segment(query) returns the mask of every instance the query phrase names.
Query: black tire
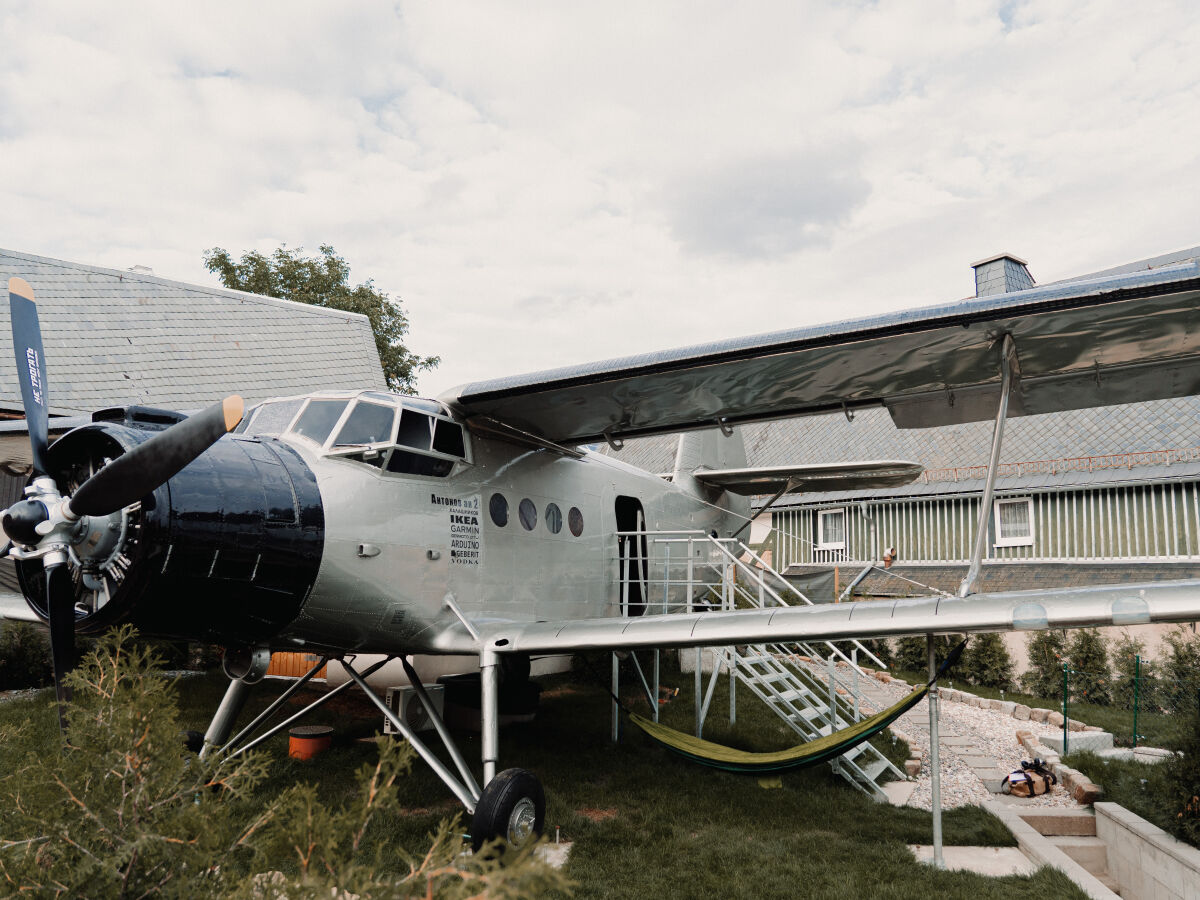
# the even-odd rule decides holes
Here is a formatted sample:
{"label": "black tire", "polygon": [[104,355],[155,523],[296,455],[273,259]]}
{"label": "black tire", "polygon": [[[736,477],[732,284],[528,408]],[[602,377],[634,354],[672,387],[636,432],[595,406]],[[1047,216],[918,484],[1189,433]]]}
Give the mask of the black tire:
{"label": "black tire", "polygon": [[518,768],[511,768],[501,772],[492,779],[483,790],[472,819],[471,829],[472,847],[477,852],[484,843],[499,837],[503,838],[507,845],[519,847],[537,838],[543,832],[545,812],[545,795],[539,780],[529,771]]}

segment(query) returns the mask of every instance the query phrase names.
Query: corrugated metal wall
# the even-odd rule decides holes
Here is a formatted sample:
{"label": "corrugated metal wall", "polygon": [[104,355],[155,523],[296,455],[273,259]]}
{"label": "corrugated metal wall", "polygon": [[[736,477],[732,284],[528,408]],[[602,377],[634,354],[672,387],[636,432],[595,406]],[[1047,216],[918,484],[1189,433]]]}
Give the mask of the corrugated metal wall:
{"label": "corrugated metal wall", "polygon": [[[994,514],[989,517],[988,559],[1033,561],[1200,560],[1200,485],[1196,481],[1166,484],[1136,485],[1063,492],[998,495],[1000,501],[1028,497],[1032,502],[1033,543],[1025,546],[995,546]],[[978,496],[874,501],[869,512],[876,519],[877,545],[872,548],[869,523],[860,504],[830,504],[776,511],[773,518],[778,565],[876,561],[886,548],[895,547],[902,562],[968,562],[980,501]],[[817,549],[817,517],[820,510],[845,509],[845,550]]]}

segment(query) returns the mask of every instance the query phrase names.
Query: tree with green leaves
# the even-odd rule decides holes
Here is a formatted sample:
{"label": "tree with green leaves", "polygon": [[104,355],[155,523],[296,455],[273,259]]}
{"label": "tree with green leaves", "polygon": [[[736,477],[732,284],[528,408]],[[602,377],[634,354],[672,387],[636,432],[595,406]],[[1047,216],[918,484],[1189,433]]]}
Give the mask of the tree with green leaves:
{"label": "tree with green leaves", "polygon": [[283,245],[268,256],[256,251],[244,252],[240,261],[235,261],[229,252],[219,247],[206,251],[203,259],[208,270],[217,274],[225,287],[317,306],[365,315],[370,322],[384,374],[390,389],[403,393],[414,393],[416,375],[439,364],[439,357],[420,357],[411,353],[403,342],[410,325],[400,303],[375,287],[372,279],[351,288],[349,282],[350,266],[330,245],[320,245],[320,256],[306,258],[302,247],[290,249]]}

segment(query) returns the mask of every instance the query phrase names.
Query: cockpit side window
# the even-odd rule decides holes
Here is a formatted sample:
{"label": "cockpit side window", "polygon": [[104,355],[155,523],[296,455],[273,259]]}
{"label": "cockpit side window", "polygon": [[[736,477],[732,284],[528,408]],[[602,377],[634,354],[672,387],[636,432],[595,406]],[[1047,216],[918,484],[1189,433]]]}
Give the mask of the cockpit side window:
{"label": "cockpit side window", "polygon": [[293,434],[305,437],[320,445],[324,444],[347,406],[347,400],[311,400],[291,430]]}
{"label": "cockpit side window", "polygon": [[419,450],[431,450],[432,430],[432,417],[406,408],[401,411],[399,430],[397,436],[397,444]]}
{"label": "cockpit side window", "polygon": [[303,399],[293,399],[276,402],[265,403],[258,407],[252,421],[245,430],[245,434],[283,434],[303,403]]}
{"label": "cockpit side window", "polygon": [[390,442],[395,414],[394,407],[359,401],[338,433],[333,445],[337,447],[384,443]]}
{"label": "cockpit side window", "polygon": [[433,440],[433,450],[459,457],[465,456],[465,449],[462,428],[459,424],[446,420],[436,419]]}

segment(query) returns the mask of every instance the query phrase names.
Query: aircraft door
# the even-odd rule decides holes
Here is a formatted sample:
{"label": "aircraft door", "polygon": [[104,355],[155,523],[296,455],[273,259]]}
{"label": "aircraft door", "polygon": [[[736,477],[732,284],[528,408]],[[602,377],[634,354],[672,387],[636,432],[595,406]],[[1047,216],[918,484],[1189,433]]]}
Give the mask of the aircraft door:
{"label": "aircraft door", "polygon": [[627,496],[616,496],[615,501],[616,522],[618,537],[618,580],[621,614],[632,617],[645,615],[649,596],[648,583],[648,547],[645,514],[640,500]]}

